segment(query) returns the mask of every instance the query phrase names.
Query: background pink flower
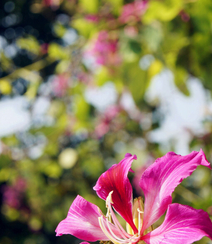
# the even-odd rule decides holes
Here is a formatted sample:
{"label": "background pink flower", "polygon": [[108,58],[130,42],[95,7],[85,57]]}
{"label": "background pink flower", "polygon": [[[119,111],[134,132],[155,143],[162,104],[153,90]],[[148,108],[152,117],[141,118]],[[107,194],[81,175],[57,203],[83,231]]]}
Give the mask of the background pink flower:
{"label": "background pink flower", "polygon": [[148,1],[146,0],[136,0],[138,1],[124,5],[123,8],[121,15],[119,19],[121,23],[135,22],[139,22],[141,19],[141,17],[145,12],[147,8],[147,5]]}
{"label": "background pink flower", "polygon": [[3,196],[3,200],[4,204],[8,205],[10,207],[18,209],[21,205],[24,194],[26,187],[26,182],[24,179],[20,178],[18,178],[13,185],[7,185],[3,187],[2,188]]}
{"label": "background pink flower", "polygon": [[53,90],[54,94],[58,97],[62,97],[66,93],[68,86],[69,77],[68,77],[64,74],[60,74],[56,76],[53,81]]}
{"label": "background pink flower", "polygon": [[99,122],[95,129],[95,133],[98,138],[99,138],[106,134],[110,129],[110,124],[112,123],[113,119],[115,119],[119,113],[120,112],[120,108],[117,106],[111,106],[107,108],[105,112],[101,117]]}
{"label": "background pink flower", "polygon": [[118,53],[118,40],[116,36],[116,35],[110,33],[104,30],[102,31],[100,31],[96,40],[94,43],[93,48],[87,52],[88,54],[92,55],[96,59],[96,63],[102,65],[110,66],[113,65],[119,65],[121,62],[121,58]]}

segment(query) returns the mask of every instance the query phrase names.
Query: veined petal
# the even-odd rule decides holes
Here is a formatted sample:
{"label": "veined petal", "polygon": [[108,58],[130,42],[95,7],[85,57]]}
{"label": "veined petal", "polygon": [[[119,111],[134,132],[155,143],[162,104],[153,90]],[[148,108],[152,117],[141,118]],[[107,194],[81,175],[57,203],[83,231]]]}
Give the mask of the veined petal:
{"label": "veined petal", "polygon": [[133,159],[137,159],[136,155],[132,155],[128,153],[129,154],[126,154],[124,159],[118,164],[114,165],[100,176],[96,184],[93,189],[94,189],[99,197],[105,200],[106,200],[108,196],[111,191],[113,192],[112,196],[112,200],[113,204],[112,205],[117,212],[126,220],[132,228],[135,233],[137,233],[137,229],[133,222],[132,211],[132,187],[129,180],[127,176],[130,170]]}
{"label": "veined petal", "polygon": [[193,209],[192,207],[182,205],[175,203],[177,204],[170,204],[168,207],[167,213],[164,221],[161,226],[141,238],[148,244],[171,244],[169,243],[176,244],[190,244],[201,239],[202,237],[206,236],[212,239],[212,223],[208,215],[205,211]]}
{"label": "veined petal", "polygon": [[73,235],[78,238],[86,241],[90,241],[92,242],[100,240],[108,240],[108,239],[100,228],[98,218],[102,216],[100,209],[95,205],[87,201],[82,197],[78,195],[75,199],[70,208],[68,214],[66,218],[60,222],[56,229],[56,236],[60,236],[64,234],[69,234]]}
{"label": "veined petal", "polygon": [[167,153],[166,155],[158,159],[145,171],[141,177],[139,184],[144,193],[145,197],[144,214],[144,218],[142,230],[143,231],[153,224],[166,210],[168,206],[172,201],[171,195],[174,190],[179,183],[185,178],[192,174],[192,172],[196,169],[198,165],[203,165],[210,168],[210,164],[206,159],[203,151],[201,150],[198,152],[194,151],[188,155],[184,156],[178,155],[172,152]]}

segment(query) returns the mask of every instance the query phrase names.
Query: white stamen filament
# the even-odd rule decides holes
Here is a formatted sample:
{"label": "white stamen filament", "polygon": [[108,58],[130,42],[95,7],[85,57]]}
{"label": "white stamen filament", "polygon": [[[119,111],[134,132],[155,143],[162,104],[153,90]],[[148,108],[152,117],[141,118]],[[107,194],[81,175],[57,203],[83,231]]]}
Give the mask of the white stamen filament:
{"label": "white stamen filament", "polygon": [[[98,218],[100,226],[105,235],[115,244],[126,244],[138,242],[140,237],[141,224],[140,221],[140,214],[142,213],[138,208],[139,228],[139,233],[132,235],[128,234],[123,228],[116,217],[111,205],[112,203],[112,196],[113,191],[111,191],[108,196],[106,200],[106,206],[108,209],[106,217],[106,219],[102,216]],[[114,222],[114,226],[116,227],[117,232],[119,235],[119,237],[117,236],[111,228],[113,224]],[[111,216],[112,218],[113,223],[112,223],[111,222]],[[105,223],[106,220],[106,225]],[[121,235],[121,239],[120,237]]]}
{"label": "white stamen filament", "polygon": [[[109,202],[108,207],[109,210],[111,214],[114,225],[118,227],[121,231],[123,238],[126,239],[131,237],[132,236],[128,234],[121,225],[116,217],[116,216],[112,208],[111,203],[112,202]],[[112,191],[111,194],[109,194],[111,198]]]}
{"label": "white stamen filament", "polygon": [[[105,225],[104,220],[102,215],[101,217],[97,218],[99,219],[99,223],[101,228],[104,233],[109,239],[109,241],[110,239],[113,243],[118,244],[116,236],[115,235],[115,239],[111,234],[115,234],[113,232],[111,233],[108,231]],[[107,219],[106,221],[108,222]]]}
{"label": "white stamen filament", "polygon": [[140,211],[138,207],[137,212],[138,210],[138,235],[140,235],[141,228],[142,226],[141,219],[141,215],[143,212],[144,211]]}

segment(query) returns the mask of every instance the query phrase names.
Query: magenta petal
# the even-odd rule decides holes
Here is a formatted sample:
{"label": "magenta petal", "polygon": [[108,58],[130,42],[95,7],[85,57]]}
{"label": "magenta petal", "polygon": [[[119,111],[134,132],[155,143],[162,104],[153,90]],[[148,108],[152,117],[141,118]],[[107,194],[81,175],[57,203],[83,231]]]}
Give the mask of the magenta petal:
{"label": "magenta petal", "polygon": [[201,210],[197,210],[190,207],[178,204],[170,204],[168,207],[167,213],[164,221],[161,226],[141,238],[148,244],[165,244],[169,243],[176,244],[189,244],[199,240],[203,237],[206,236],[212,239],[212,223],[208,215],[205,211]]}
{"label": "magenta petal", "polygon": [[97,206],[87,201],[82,197],[81,196],[77,196],[71,206],[69,210],[68,214],[66,218],[60,222],[56,229],[56,236],[60,236],[64,234],[69,234],[73,235],[78,238],[86,241],[90,241],[92,242],[100,240],[108,240],[108,239],[105,235],[101,229],[99,225],[98,217],[102,216],[101,212]]}
{"label": "magenta petal", "polygon": [[203,165],[210,168],[210,164],[206,159],[204,154],[202,150],[199,152],[194,151],[188,155],[184,156],[178,155],[172,152],[167,153],[166,155],[158,159],[148,168],[144,172],[140,180],[139,184],[144,193],[145,197],[144,215],[143,230],[147,228],[155,222],[166,210],[168,206],[172,201],[171,195],[177,185],[185,178],[192,174],[198,165]]}
{"label": "magenta petal", "polygon": [[135,232],[137,232],[137,228],[135,226],[133,222],[132,213],[132,187],[129,180],[127,176],[130,170],[133,159],[137,159],[136,155],[132,156],[130,153],[126,154],[124,159],[118,164],[114,165],[100,176],[96,184],[93,189],[94,189],[99,197],[105,200],[110,192],[113,191],[112,196],[113,206],[118,213],[128,222],[134,231]]}

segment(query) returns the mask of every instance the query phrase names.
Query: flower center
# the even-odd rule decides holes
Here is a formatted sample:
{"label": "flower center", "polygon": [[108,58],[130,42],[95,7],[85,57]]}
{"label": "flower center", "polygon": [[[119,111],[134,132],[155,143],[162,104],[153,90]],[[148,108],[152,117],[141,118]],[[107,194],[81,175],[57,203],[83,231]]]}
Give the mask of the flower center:
{"label": "flower center", "polygon": [[[137,197],[139,198],[135,198],[134,201],[132,212],[133,216],[133,221],[135,225],[138,230],[138,234],[140,237],[140,233],[142,226],[143,222],[143,218],[144,208],[143,201],[141,197]],[[126,223],[126,228],[128,233],[133,235],[135,234],[132,229],[128,223]]]}
{"label": "flower center", "polygon": [[108,196],[106,200],[106,204],[107,210],[106,218],[103,216],[99,217],[99,223],[101,228],[104,233],[109,239],[111,241],[115,244],[124,244],[137,243],[142,244],[139,240],[141,235],[140,236],[141,227],[142,229],[143,213],[143,202],[141,198],[142,197],[137,198],[134,200],[133,211],[133,220],[138,230],[138,234],[135,234],[129,224],[127,222],[127,233],[124,229],[119,222],[116,216],[112,207],[113,202],[112,201],[112,195],[113,191],[111,191]]}

